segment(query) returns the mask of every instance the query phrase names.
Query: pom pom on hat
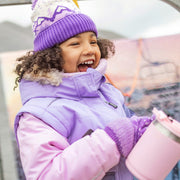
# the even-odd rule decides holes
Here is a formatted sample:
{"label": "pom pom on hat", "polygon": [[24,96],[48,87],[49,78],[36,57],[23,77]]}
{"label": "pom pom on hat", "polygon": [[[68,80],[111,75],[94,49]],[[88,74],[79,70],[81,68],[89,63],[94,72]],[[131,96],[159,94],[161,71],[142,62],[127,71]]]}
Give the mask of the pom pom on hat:
{"label": "pom pom on hat", "polygon": [[59,44],[76,35],[85,32],[90,31],[94,32],[97,37],[97,31],[96,27],[94,23],[90,17],[86,15],[81,13],[80,9],[78,7],[77,0],[32,0],[32,11],[33,11],[31,19],[33,24],[32,28],[34,33],[35,38],[34,41],[34,51],[40,51],[52,47],[56,44]]}

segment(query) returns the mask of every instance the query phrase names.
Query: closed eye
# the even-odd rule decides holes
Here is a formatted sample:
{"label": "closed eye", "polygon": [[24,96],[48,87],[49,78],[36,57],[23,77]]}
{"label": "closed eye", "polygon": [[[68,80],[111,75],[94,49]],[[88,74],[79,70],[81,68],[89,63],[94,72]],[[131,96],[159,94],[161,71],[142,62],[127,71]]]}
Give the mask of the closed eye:
{"label": "closed eye", "polygon": [[73,42],[75,43],[71,43],[70,46],[76,46],[80,44],[77,42]]}
{"label": "closed eye", "polygon": [[91,44],[97,44],[97,41],[91,41]]}

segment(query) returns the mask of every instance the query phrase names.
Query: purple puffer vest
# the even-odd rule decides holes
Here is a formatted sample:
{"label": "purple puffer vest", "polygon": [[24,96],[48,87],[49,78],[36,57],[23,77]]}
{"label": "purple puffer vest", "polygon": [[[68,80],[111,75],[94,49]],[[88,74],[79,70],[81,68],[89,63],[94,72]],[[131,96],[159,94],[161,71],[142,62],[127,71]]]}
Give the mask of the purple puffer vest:
{"label": "purple puffer vest", "polygon": [[[20,118],[23,113],[27,112],[32,114],[43,121],[54,129],[59,133],[67,138],[70,144],[81,138],[89,129],[94,130],[98,128],[104,129],[107,124],[111,121],[124,117],[130,116],[130,112],[125,108],[124,103],[124,99],[122,95],[119,90],[115,89],[112,85],[105,83],[105,77],[99,72],[93,69],[88,69],[87,73],[80,74],[67,78],[63,78],[62,82],[59,86],[43,85],[36,82],[22,80],[20,84],[20,90],[23,106],[17,115],[15,121],[15,133],[17,133],[17,129]],[[126,176],[127,180],[132,179],[132,177],[127,169],[124,164],[124,160],[115,169],[120,172],[117,179],[120,180],[125,178]]]}

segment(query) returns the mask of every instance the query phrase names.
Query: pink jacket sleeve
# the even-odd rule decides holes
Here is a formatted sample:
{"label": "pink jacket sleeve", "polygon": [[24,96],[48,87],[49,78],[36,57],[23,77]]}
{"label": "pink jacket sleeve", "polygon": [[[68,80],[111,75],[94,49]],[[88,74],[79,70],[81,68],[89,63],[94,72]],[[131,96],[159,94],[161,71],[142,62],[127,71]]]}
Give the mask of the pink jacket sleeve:
{"label": "pink jacket sleeve", "polygon": [[120,159],[120,155],[114,142],[106,133],[105,131],[99,129],[93,132],[90,136],[86,136],[83,138],[70,145],[65,137],[61,135],[40,120],[29,114],[25,113],[21,118],[18,129],[17,134],[20,150],[20,154],[23,167],[27,180],[51,180],[49,179],[58,180],[77,180],[84,179],[88,180],[95,179],[100,180],[104,176],[106,172],[118,163]]}

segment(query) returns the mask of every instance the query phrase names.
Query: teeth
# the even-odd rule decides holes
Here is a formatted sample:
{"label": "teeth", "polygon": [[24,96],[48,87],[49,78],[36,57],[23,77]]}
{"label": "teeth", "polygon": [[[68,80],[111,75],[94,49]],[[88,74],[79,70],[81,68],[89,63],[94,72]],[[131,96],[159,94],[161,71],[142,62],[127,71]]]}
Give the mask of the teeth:
{"label": "teeth", "polygon": [[83,62],[80,64],[93,64],[93,61],[85,61],[87,62]]}

